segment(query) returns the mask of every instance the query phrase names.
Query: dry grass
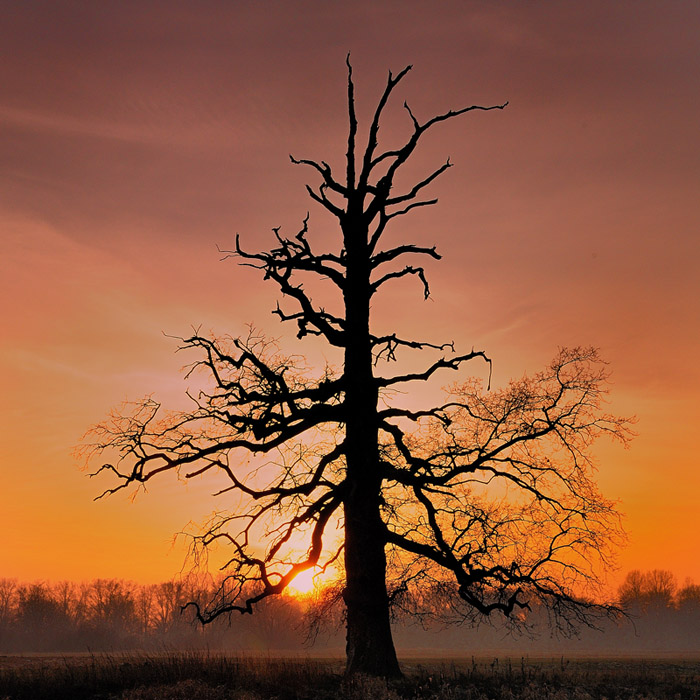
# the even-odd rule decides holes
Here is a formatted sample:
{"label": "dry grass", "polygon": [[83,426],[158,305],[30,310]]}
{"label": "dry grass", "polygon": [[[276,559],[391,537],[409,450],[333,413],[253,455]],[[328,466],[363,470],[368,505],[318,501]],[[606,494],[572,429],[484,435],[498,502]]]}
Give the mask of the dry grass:
{"label": "dry grass", "polygon": [[85,699],[118,700],[393,700],[408,699],[427,700],[700,700],[700,660],[651,659],[625,660],[606,659],[552,660],[503,659],[446,661],[412,659],[404,664],[405,679],[390,682],[366,677],[343,679],[341,662],[331,660],[242,658],[210,653],[170,653],[150,655],[93,655],[66,657],[0,657],[0,700]]}

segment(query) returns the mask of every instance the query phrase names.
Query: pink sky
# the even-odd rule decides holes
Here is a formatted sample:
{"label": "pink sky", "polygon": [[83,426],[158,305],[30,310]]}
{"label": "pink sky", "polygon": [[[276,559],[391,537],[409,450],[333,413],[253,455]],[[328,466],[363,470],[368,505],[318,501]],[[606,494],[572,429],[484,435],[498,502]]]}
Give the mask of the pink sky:
{"label": "pink sky", "polygon": [[601,443],[599,482],[608,497],[619,499],[631,543],[620,555],[621,569],[665,568],[700,581],[700,532],[697,523],[700,465],[694,440],[700,417],[700,258],[698,196],[700,181],[699,4],[682,2],[441,2],[429,11],[423,2],[317,2],[2,3],[0,82],[0,297],[4,330],[0,336],[1,428],[0,575],[24,579],[122,577],[148,581],[170,577],[182,567],[182,552],[169,546],[171,536],[223,504],[212,501],[206,484],[156,483],[133,503],[123,495],[93,503],[104,485],[81,474],[70,451],[85,430],[121,401],[151,393],[176,402],[186,386],[178,369],[187,361],[163,333],[184,334],[194,325],[236,335],[251,321],[298,354],[305,349],[271,314],[275,293],[251,271],[220,260],[215,246],[230,247],[237,231],[249,249],[267,247],[273,225],[296,230],[309,208],[313,235],[332,237],[329,221],[304,195],[308,173],[289,164],[288,154],[340,162],[346,145],[344,56],[351,50],[361,118],[367,117],[388,72],[414,63],[382,132],[389,145],[409,132],[403,98],[420,118],[464,105],[511,102],[504,112],[472,113],[430,134],[414,161],[417,175],[450,158],[456,165],[431,188],[441,204],[404,220],[400,236],[437,246],[445,259],[429,268],[433,298],[422,305],[419,286],[400,283],[376,310],[377,325],[422,337],[486,350],[494,359],[496,383],[541,368],[561,345],[596,344],[611,363],[613,410],[638,416],[638,437],[628,451]]}

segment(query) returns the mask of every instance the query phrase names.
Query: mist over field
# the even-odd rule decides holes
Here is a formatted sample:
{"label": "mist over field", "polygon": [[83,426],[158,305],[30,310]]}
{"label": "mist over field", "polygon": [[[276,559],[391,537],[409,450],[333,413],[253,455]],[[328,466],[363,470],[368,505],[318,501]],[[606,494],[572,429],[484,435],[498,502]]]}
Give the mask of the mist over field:
{"label": "mist over field", "polygon": [[[26,583],[0,578],[0,653],[67,653],[91,651],[145,651],[214,649],[232,653],[314,656],[341,656],[344,651],[344,629],[340,606],[328,606],[329,591],[266,600],[252,615],[223,616],[204,628],[195,619],[192,607],[181,610],[190,600],[204,603],[214,592],[213,582],[192,576],[152,585],[139,585],[128,581],[96,579],[88,583]],[[544,609],[530,612],[525,628],[515,629],[498,618],[478,624],[450,624],[446,616],[434,611],[440,619],[431,621],[409,612],[411,601],[405,601],[396,612],[392,630],[400,657],[541,656],[618,656],[691,655],[700,653],[700,586],[688,582],[679,586],[670,572],[658,570],[648,572],[630,571],[617,594],[625,615],[613,620],[599,619],[597,629],[584,627],[576,634],[567,629],[556,630]]]}

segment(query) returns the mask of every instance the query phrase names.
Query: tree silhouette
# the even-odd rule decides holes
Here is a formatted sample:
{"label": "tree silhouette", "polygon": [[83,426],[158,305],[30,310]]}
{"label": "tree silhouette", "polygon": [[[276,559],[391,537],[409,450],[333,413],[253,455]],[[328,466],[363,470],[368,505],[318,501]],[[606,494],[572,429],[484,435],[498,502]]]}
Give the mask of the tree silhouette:
{"label": "tree silhouette", "polygon": [[659,611],[673,606],[676,598],[678,586],[674,574],[667,570],[656,569],[644,572],[638,570],[633,570],[628,573],[619,588],[618,595],[621,605],[626,608],[636,609],[645,612],[651,610]]}
{"label": "tree silhouette", "polygon": [[[248,252],[237,238],[232,254],[276,284],[290,307],[278,305],[274,312],[282,321],[296,323],[298,339],[314,336],[342,352],[342,367],[314,373],[252,329],[242,338],[216,338],[197,333],[181,339],[183,348],[200,353],[186,376],[204,372],[204,388],[188,393],[193,403],[190,411],[166,413],[153,397],[133,404],[93,430],[92,456],[111,450],[117,454],[96,471],[111,471],[118,481],[106,494],[171,471],[188,478],[215,474],[219,494],[231,498],[232,506],[209,521],[195,542],[203,548],[219,543],[230,548],[226,577],[212,603],[196,611],[203,623],[230,612],[250,613],[265,598],[281,593],[297,574],[312,567],[340,566],[344,576],[343,596],[347,628],[347,671],[389,676],[400,674],[390,628],[390,604],[404,592],[427,583],[451,585],[466,616],[500,613],[515,620],[534,602],[549,606],[566,625],[612,609],[586,596],[597,579],[593,561],[606,558],[607,544],[618,528],[613,504],[601,497],[591,479],[590,443],[602,433],[625,440],[626,422],[601,412],[607,371],[593,349],[562,350],[545,371],[492,391],[473,379],[455,386],[442,404],[418,410],[398,407],[393,395],[478,359],[491,365],[484,351],[456,352],[452,343],[439,344],[375,333],[369,317],[373,299],[393,280],[413,276],[420,281],[425,299],[431,294],[421,259],[441,259],[435,247],[408,242],[386,247],[386,226],[415,209],[437,204],[423,192],[452,165],[449,160],[401,193],[394,188],[395,178],[429,129],[475,110],[501,110],[507,105],[473,106],[445,112],[422,122],[404,102],[412,130],[403,146],[379,151],[379,123],[392,93],[411,68],[389,76],[369,126],[366,148],[359,150],[352,69],[348,60],[347,96],[349,124],[344,178],[338,179],[327,162],[290,157],[293,163],[310,167],[321,181],[317,187],[307,186],[308,195],[338,222],[337,248],[320,252],[310,241],[308,214],[296,236],[286,237],[275,227],[275,246],[265,252]],[[390,374],[388,370],[404,349],[433,354],[421,369]],[[335,290],[337,312],[311,298],[329,286]]]}

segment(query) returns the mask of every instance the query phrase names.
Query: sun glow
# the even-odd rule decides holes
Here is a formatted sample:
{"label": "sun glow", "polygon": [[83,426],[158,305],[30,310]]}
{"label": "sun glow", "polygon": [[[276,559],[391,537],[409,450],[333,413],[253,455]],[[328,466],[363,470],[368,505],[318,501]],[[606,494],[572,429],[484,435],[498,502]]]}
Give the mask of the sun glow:
{"label": "sun glow", "polygon": [[297,575],[287,587],[287,591],[294,596],[307,595],[320,585],[318,574],[320,573],[313,568],[304,571]]}

